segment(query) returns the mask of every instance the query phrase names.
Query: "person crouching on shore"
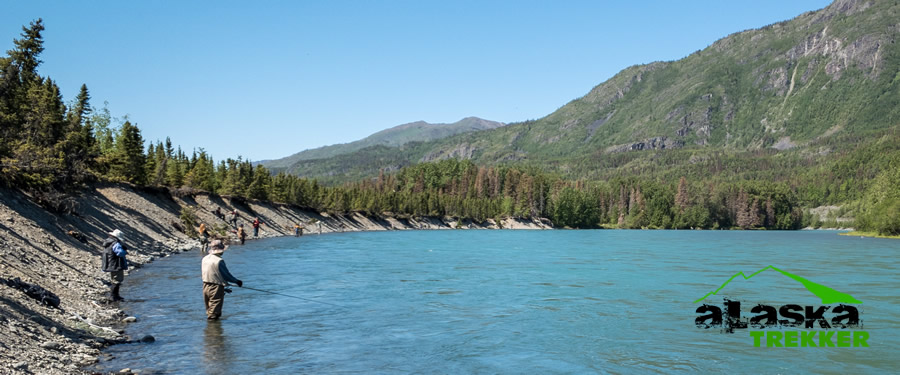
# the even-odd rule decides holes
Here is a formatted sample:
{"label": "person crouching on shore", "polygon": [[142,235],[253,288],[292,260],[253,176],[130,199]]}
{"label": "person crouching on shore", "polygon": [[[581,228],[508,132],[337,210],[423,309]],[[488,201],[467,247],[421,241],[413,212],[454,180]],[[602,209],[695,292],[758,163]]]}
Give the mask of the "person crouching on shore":
{"label": "person crouching on shore", "polygon": [[204,301],[208,320],[216,320],[221,316],[224,301],[224,297],[228,283],[233,283],[240,287],[243,285],[242,281],[234,277],[229,271],[224,261],[221,257],[224,252],[227,248],[220,240],[215,240],[210,243],[209,254],[202,259],[202,270],[203,292]]}

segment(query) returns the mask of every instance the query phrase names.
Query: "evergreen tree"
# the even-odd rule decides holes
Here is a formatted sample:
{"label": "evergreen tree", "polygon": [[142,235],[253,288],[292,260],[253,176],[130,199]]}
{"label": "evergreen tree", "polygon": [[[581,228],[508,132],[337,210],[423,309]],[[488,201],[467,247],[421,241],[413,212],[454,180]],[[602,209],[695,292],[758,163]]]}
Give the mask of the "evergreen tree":
{"label": "evergreen tree", "polygon": [[143,141],[139,128],[126,121],[120,128],[117,136],[115,140],[114,152],[110,161],[110,177],[117,180],[125,181],[139,185],[146,185],[146,155],[144,154]]}
{"label": "evergreen tree", "polygon": [[[258,165],[253,173],[252,181],[249,185],[248,192],[248,197],[255,199],[264,200],[268,199],[268,188],[270,183],[271,177],[265,167],[261,165]],[[343,202],[334,207],[341,209],[344,207]],[[342,194],[340,198],[343,198]]]}
{"label": "evergreen tree", "polygon": [[[167,164],[166,180],[168,186],[175,188],[179,188],[183,186],[184,180],[184,172],[185,166],[184,155],[179,145],[176,153],[174,153]],[[171,143],[167,140],[167,153],[171,152]]]}
{"label": "evergreen tree", "polygon": [[157,158],[155,145],[151,142],[148,146],[145,159],[146,163],[144,167],[144,172],[146,176],[144,180],[150,185],[153,186],[154,174],[157,168]]}
{"label": "evergreen tree", "polygon": [[66,115],[69,125],[70,131],[75,131],[85,124],[92,111],[89,103],[90,97],[87,86],[84,83],[80,88],[79,93],[76,97],[74,102]]}
{"label": "evergreen tree", "polygon": [[45,29],[40,18],[30,23],[29,27],[23,27],[22,39],[18,39],[14,40],[15,48],[7,52],[13,63],[17,66],[25,81],[35,80],[37,76],[37,68],[42,62],[38,57],[44,50],[41,32]]}
{"label": "evergreen tree", "polygon": [[165,149],[162,143],[158,142],[156,146],[155,155],[155,169],[151,173],[148,180],[151,185],[156,186],[162,186],[166,184],[166,173],[168,169],[168,164],[171,157],[169,151]]}
{"label": "evergreen tree", "polygon": [[679,181],[677,189],[677,193],[675,197],[675,205],[677,209],[678,213],[683,213],[690,203],[690,199],[687,187],[686,179],[682,176]]}
{"label": "evergreen tree", "polygon": [[187,186],[209,192],[215,192],[217,187],[216,184],[215,168],[211,157],[207,154],[205,150],[201,148],[199,153],[194,152],[191,161],[191,167],[184,179]]}

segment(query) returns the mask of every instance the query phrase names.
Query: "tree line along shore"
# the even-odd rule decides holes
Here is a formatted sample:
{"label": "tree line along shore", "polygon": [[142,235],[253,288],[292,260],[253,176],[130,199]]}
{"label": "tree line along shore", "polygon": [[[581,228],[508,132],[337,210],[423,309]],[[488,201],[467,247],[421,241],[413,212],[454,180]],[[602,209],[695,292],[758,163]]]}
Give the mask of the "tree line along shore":
{"label": "tree line along shore", "polygon": [[[67,106],[54,80],[38,74],[44,26],[40,19],[26,27],[0,64],[0,185],[26,192],[39,205],[54,212],[71,212],[76,195],[101,182],[125,182],[144,187],[167,187],[187,193],[201,192],[292,204],[331,214],[359,212],[369,215],[408,217],[449,217],[483,223],[511,218],[547,218],[559,227],[581,228],[752,229],[798,229],[814,225],[816,218],[804,209],[819,200],[811,190],[792,182],[774,182],[761,178],[752,180],[708,179],[692,176],[673,179],[627,173],[597,181],[569,178],[533,165],[480,166],[455,159],[411,165],[354,182],[328,186],[283,172],[273,175],[266,168],[239,157],[216,161],[201,148],[187,153],[168,140],[145,143],[138,126],[127,119],[113,119],[108,108],[94,109],[85,84]],[[900,179],[900,168],[889,169],[875,177],[870,189],[853,208],[857,229],[888,235],[900,234],[896,212],[900,212],[900,195],[894,187]]]}
{"label": "tree line along shore", "polygon": [[[96,362],[100,347],[121,341],[123,311],[116,306],[101,303],[106,280],[99,269],[100,243],[113,228],[127,233],[134,250],[129,258],[137,268],[159,257],[195,249],[193,224],[207,223],[222,237],[232,237],[223,219],[212,212],[238,210],[245,221],[258,216],[266,223],[261,232],[262,237],[289,235],[293,224],[322,223],[322,233],[346,230],[484,228],[613,228],[798,229],[812,225],[816,219],[803,208],[818,200],[800,186],[778,181],[707,179],[691,176],[669,179],[625,173],[602,180],[583,180],[531,165],[481,165],[453,159],[383,170],[379,175],[340,185],[321,185],[316,181],[283,173],[273,174],[266,168],[239,157],[217,161],[202,149],[185,152],[168,140],[145,143],[139,127],[128,119],[114,119],[107,107],[93,108],[87,85],[82,85],[74,100],[66,104],[55,81],[38,73],[43,45],[41,19],[29,24],[0,62],[0,269],[4,283],[0,288],[0,367],[19,372],[71,373]],[[893,160],[889,168],[875,176],[855,207],[855,228],[883,235],[900,235],[900,160]],[[5,283],[15,278],[41,287],[60,297],[59,307],[46,306]]]}

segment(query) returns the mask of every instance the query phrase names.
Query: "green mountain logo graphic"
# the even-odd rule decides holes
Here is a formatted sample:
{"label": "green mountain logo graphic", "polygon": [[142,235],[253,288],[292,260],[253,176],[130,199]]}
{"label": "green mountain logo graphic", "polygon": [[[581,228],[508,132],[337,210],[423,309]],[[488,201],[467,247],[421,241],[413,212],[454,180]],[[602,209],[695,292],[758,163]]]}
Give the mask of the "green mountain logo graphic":
{"label": "green mountain logo graphic", "polygon": [[708,293],[704,296],[693,303],[697,303],[702,301],[711,295],[715,295],[731,282],[735,277],[742,276],[746,280],[764,271],[771,269],[780,273],[802,284],[808,291],[821,299],[822,304],[843,303],[849,303],[858,304],[863,302],[858,300],[849,294],[841,292],[826,286],[812,282],[804,278],[784,271],[770,265],[748,276],[741,272],[736,273],[717,289]]}

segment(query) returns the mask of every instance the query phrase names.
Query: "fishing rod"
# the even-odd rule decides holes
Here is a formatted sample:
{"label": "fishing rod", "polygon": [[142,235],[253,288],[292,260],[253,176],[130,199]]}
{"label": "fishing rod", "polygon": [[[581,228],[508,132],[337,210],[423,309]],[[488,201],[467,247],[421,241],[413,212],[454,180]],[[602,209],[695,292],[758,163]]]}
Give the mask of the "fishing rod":
{"label": "fishing rod", "polygon": [[276,295],[303,300],[305,301],[312,302],[329,305],[341,308],[345,308],[346,307],[335,304],[316,300],[315,300],[297,296],[289,295],[282,293],[248,287],[244,286],[240,288],[242,288]]}

